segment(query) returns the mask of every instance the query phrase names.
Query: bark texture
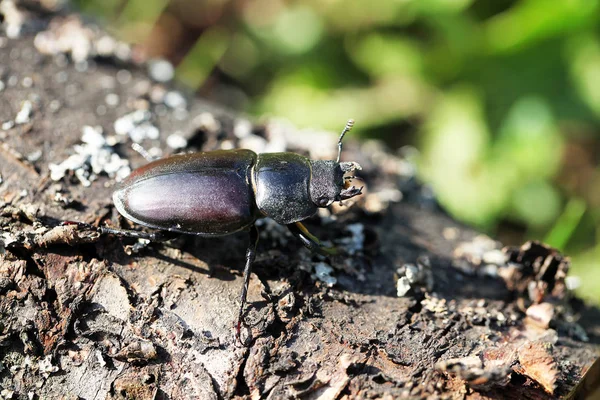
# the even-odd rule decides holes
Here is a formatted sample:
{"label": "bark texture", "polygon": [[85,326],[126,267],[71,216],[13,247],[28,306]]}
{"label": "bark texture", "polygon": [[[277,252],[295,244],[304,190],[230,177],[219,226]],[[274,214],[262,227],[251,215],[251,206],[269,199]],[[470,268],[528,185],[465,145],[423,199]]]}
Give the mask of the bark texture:
{"label": "bark texture", "polygon": [[[569,394],[598,355],[600,313],[576,300],[564,286],[569,260],[537,242],[502,251],[500,244],[455,222],[441,211],[426,189],[415,183],[411,165],[376,142],[346,143],[343,159],[361,162],[367,191],[356,204],[323,212],[306,224],[313,234],[341,249],[339,255],[327,258],[311,254],[282,227],[268,220],[261,221],[258,256],[251,279],[246,317],[250,347],[235,345],[234,332],[247,234],[210,239],[183,236],[163,245],[99,235],[61,222],[74,220],[139,230],[118,216],[110,200],[116,179],[147,161],[130,147],[134,138],[148,151],[165,155],[180,151],[243,147],[259,151],[291,150],[318,158],[335,156],[335,135],[312,131],[301,131],[277,121],[257,123],[151,80],[145,64],[135,63],[135,53],[76,18],[44,13],[17,5],[21,18],[19,37],[0,36],[0,309],[0,382],[2,398],[81,398],[85,399],[286,398],[344,399],[349,398],[552,398]],[[4,25],[20,22],[5,12]]]}

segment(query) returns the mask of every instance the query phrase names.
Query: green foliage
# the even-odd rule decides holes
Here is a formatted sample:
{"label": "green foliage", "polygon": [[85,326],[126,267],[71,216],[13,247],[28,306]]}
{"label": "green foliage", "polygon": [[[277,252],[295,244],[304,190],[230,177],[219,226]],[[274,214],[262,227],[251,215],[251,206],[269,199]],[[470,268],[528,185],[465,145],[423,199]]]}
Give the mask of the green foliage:
{"label": "green foliage", "polygon": [[[441,203],[458,218],[492,232],[503,221],[521,227],[523,234],[514,241],[530,238],[546,239],[552,244],[574,255],[574,271],[583,278],[585,296],[600,302],[600,278],[599,236],[600,216],[600,172],[594,148],[600,148],[600,37],[597,27],[600,20],[600,0],[387,0],[357,1],[347,0],[286,2],[266,0],[238,3],[202,2],[203,13],[220,16],[207,25],[193,50],[178,68],[179,78],[191,85],[200,85],[215,68],[229,77],[249,96],[248,111],[258,115],[267,114],[287,117],[299,126],[317,126],[337,130],[348,117],[357,120],[356,131],[368,132],[396,145],[406,143],[416,145],[420,150],[419,165],[421,177],[432,185]],[[166,1],[130,0],[122,13],[115,16],[116,2],[79,0],[83,7],[116,20],[130,39],[136,38],[136,22],[146,27],[154,23]],[[167,8],[175,16],[179,7],[194,0],[173,0]]]}

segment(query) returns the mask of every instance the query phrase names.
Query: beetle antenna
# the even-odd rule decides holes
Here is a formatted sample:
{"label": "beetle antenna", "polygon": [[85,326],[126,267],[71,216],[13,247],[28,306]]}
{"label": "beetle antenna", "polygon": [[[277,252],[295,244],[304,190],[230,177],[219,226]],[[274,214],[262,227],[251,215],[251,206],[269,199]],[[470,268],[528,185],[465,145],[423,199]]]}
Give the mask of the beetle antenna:
{"label": "beetle antenna", "polygon": [[336,162],[339,163],[340,161],[341,154],[342,148],[342,141],[345,134],[351,130],[354,125],[354,121],[353,119],[349,119],[340,135],[338,142],[338,153]]}

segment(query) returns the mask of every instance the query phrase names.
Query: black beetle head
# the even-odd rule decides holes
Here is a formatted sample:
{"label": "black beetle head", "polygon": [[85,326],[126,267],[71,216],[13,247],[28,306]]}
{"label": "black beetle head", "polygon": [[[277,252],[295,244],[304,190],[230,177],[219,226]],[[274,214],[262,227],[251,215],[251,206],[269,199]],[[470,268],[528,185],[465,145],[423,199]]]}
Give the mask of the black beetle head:
{"label": "black beetle head", "polygon": [[350,184],[349,177],[343,176],[347,173],[361,169],[360,165],[355,162],[340,162],[342,146],[342,140],[345,134],[353,127],[354,121],[349,120],[341,134],[338,143],[338,151],[337,160],[323,161],[311,161],[312,173],[310,184],[310,196],[313,203],[319,207],[327,207],[335,201],[339,201],[349,199],[362,193],[362,187],[358,188]]}
{"label": "black beetle head", "polygon": [[354,186],[350,186],[350,180],[344,178],[344,173],[359,170],[360,166],[354,162],[346,162],[338,163],[332,160],[326,161],[311,161],[312,173],[310,184],[310,196],[313,203],[319,207],[326,207],[330,205],[335,201],[339,201],[351,198],[362,193],[362,188],[357,188]]}

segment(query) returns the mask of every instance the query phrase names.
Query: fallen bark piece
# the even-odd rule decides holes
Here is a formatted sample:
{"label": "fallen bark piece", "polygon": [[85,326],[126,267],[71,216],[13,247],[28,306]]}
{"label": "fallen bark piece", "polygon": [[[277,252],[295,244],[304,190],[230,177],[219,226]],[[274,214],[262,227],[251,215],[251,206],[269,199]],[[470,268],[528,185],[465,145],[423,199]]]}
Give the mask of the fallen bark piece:
{"label": "fallen bark piece", "polygon": [[559,374],[558,366],[552,355],[551,349],[552,345],[548,343],[538,342],[530,342],[519,348],[518,355],[519,366],[514,367],[515,371],[527,376],[539,384],[550,394],[554,394]]}
{"label": "fallen bark piece", "polygon": [[319,370],[316,375],[317,379],[325,386],[316,389],[314,393],[311,393],[310,397],[319,400],[334,400],[338,398],[349,382],[351,378],[348,373],[348,369],[351,365],[356,364],[364,360],[364,357],[354,356],[347,354],[342,354],[338,360],[334,371],[330,372],[326,372],[323,370]]}

